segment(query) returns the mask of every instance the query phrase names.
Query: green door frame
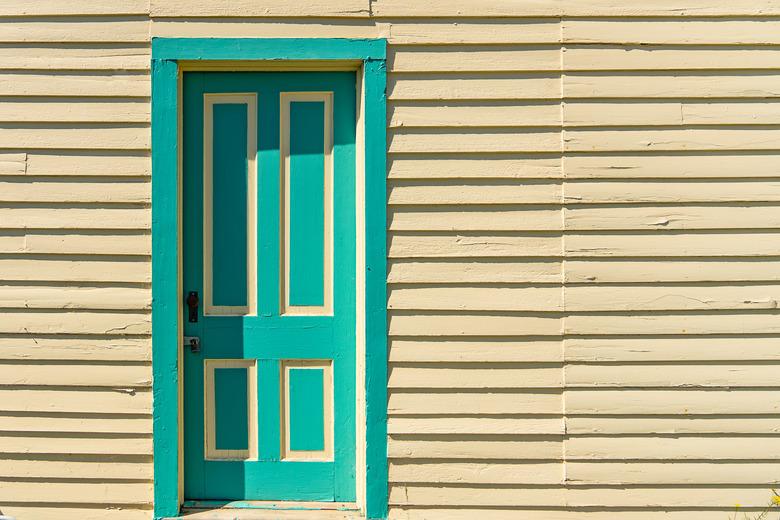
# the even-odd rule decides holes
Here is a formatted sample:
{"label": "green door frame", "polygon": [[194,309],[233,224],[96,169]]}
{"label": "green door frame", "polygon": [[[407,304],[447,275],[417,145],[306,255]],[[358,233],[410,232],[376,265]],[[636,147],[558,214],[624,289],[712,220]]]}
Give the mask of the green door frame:
{"label": "green door frame", "polygon": [[183,293],[180,284],[181,229],[180,160],[180,82],[183,62],[207,65],[216,62],[227,71],[233,61],[237,70],[249,63],[260,65],[281,62],[292,69],[296,65],[354,63],[354,68],[362,71],[362,106],[363,162],[356,171],[363,174],[363,230],[365,259],[363,263],[364,299],[363,318],[365,345],[364,371],[365,427],[365,507],[367,519],[385,519],[388,511],[387,411],[386,214],[386,39],[346,39],[152,38],[152,296],[153,430],[154,454],[154,518],[177,517],[182,499],[180,495],[181,470],[180,381],[181,322]]}

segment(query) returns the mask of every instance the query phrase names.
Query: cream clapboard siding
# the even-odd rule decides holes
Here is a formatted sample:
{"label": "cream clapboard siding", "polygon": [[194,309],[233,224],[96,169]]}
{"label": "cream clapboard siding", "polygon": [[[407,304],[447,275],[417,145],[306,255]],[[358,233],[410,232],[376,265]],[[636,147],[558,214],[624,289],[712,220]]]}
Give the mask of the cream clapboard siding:
{"label": "cream clapboard siding", "polygon": [[150,107],[148,6],[142,1],[0,2],[0,146],[0,510],[21,519],[138,520],[151,518],[152,480],[150,306]]}
{"label": "cream clapboard siding", "polygon": [[777,281],[780,123],[780,2],[667,0],[653,2],[468,0],[435,3],[404,0],[305,2],[110,0],[65,3],[49,0],[25,4],[1,1],[0,64],[0,107],[0,438],[0,509],[23,518],[149,518],[152,498],[149,377],[149,36],[222,37],[387,37],[390,42],[388,70],[388,207],[390,355],[389,432],[391,519],[508,519],[553,520],[613,518],[691,520],[726,518],[737,502],[747,510],[765,505],[780,471],[777,371],[780,355]]}

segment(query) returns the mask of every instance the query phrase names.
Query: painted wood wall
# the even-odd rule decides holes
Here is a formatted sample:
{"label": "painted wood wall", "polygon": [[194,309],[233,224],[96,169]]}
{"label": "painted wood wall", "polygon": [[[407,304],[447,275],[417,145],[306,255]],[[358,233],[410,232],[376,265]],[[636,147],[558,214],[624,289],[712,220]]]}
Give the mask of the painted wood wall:
{"label": "painted wood wall", "polygon": [[391,519],[516,519],[520,507],[526,520],[725,519],[737,502],[745,509],[763,506],[780,477],[780,315],[777,311],[780,245],[780,3],[776,0],[660,0],[649,2],[606,0],[454,0],[440,3],[411,0],[207,0],[0,0],[0,439],[0,509],[24,520],[139,520],[151,517],[150,222],[150,36],[231,37],[386,37],[390,40],[388,138],[391,374],[389,380]]}

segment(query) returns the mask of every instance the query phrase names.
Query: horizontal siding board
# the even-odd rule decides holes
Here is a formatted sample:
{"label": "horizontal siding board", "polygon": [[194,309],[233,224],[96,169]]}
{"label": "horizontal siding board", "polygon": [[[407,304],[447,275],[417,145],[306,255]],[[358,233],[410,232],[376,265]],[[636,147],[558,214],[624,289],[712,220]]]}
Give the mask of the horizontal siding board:
{"label": "horizontal siding board", "polygon": [[[388,388],[423,389],[427,388],[446,389],[535,388],[557,388],[563,386],[563,374],[558,366],[540,366],[529,365],[514,368],[506,367],[476,368],[453,368],[422,366],[390,366],[388,384]],[[0,368],[0,378],[3,372]]]}
{"label": "horizontal siding board", "polygon": [[[507,520],[517,516],[517,504],[543,508],[538,510],[523,509],[523,517],[535,520],[571,520],[584,518],[588,520],[608,520],[618,514],[623,518],[650,520],[660,518],[678,520],[706,520],[721,513],[726,516],[734,511],[734,503],[740,503],[744,507],[762,508],[766,505],[767,487],[748,488],[743,486],[701,488],[680,486],[672,487],[615,489],[583,486],[573,488],[506,486],[486,489],[482,486],[459,486],[403,485],[396,484],[391,487],[391,501],[395,504],[412,504],[425,506],[445,504],[453,509],[443,509],[441,516],[429,507],[413,511],[425,510],[426,518],[467,520],[477,514],[480,518]],[[669,512],[665,509],[682,507],[705,508],[706,512],[699,513],[691,510]],[[561,502],[570,505],[568,510],[559,509]],[[470,506],[475,509],[463,509]],[[718,508],[722,511],[712,511]]]}
{"label": "horizontal siding board", "polygon": [[[414,310],[450,310],[499,311],[559,311],[563,309],[562,294],[559,287],[489,287],[485,286],[465,287],[432,287],[428,286],[416,287],[403,286],[394,288],[389,292],[388,309]],[[0,288],[0,306],[2,303],[2,288]]]}
{"label": "horizontal siding board", "polygon": [[561,147],[560,135],[558,131],[542,130],[527,130],[523,131],[518,129],[504,130],[493,129],[480,132],[451,131],[419,129],[415,131],[393,131],[388,135],[389,145],[389,152],[397,154],[406,153],[450,153],[463,151],[493,153],[530,152],[552,152],[559,151]]}
{"label": "horizontal siding board", "polygon": [[527,341],[486,339],[470,341],[441,339],[424,340],[412,339],[392,339],[390,343],[389,362],[450,363],[466,363],[485,362],[498,363],[543,362],[563,362],[563,351],[560,341],[531,340]]}
{"label": "horizontal siding board", "polygon": [[574,286],[564,288],[566,306],[566,310],[577,311],[623,311],[725,309],[775,309],[780,298],[780,286],[775,285],[675,286],[664,287],[658,286]]}
{"label": "horizontal siding board", "polygon": [[565,380],[568,388],[621,388],[625,387],[636,388],[644,387],[653,388],[702,388],[777,387],[779,382],[776,377],[778,366],[765,362],[759,364],[712,364],[708,363],[679,365],[644,363],[640,365],[624,366],[616,364],[574,364],[565,366]]}
{"label": "horizontal siding board", "polygon": [[125,74],[106,72],[84,72],[80,73],[35,71],[22,73],[18,72],[8,73],[0,73],[0,96],[70,96],[93,97],[149,97],[151,92],[150,82],[147,75],[143,73]]}
{"label": "horizontal siding board", "polygon": [[589,206],[569,207],[564,211],[566,228],[573,230],[666,230],[723,229],[749,229],[754,230],[776,228],[780,225],[779,215],[776,207],[767,205],[671,206],[661,207],[644,206],[630,207],[599,207]]}
{"label": "horizontal siding board", "polygon": [[480,205],[517,204],[547,204],[560,203],[562,199],[562,185],[558,182],[489,182],[484,181],[477,183],[453,182],[424,183],[407,181],[391,181],[388,199],[388,204],[392,206],[411,205],[445,205],[476,204]]}
{"label": "horizontal siding board", "polygon": [[610,181],[606,180],[568,182],[566,186],[566,200],[575,203],[595,203],[599,204],[618,203],[669,203],[692,202],[774,202],[780,200],[780,181],[770,180],[749,181],[745,180],[715,180],[689,181],[666,180],[662,181]]}
{"label": "horizontal siding board", "polygon": [[[747,282],[773,282],[780,279],[780,275],[774,267],[778,260],[771,258],[756,260],[751,258],[739,259],[730,258],[722,259],[711,258],[705,261],[694,259],[655,260],[651,259],[607,260],[567,260],[566,281],[573,283],[678,283],[710,282],[715,284]],[[641,297],[635,302],[624,302],[630,308],[634,308],[670,305],[672,301],[676,301],[676,308],[684,305],[686,288],[675,287],[667,290],[667,294],[676,294],[660,302],[649,302]],[[744,300],[725,304],[726,307],[743,308],[771,306],[771,300],[765,300],[766,296],[751,294]],[[698,302],[688,301],[687,306],[705,309],[708,301]],[[685,255],[694,252],[689,249],[678,252],[670,250],[669,254]],[[592,302],[595,307],[613,305],[608,302]],[[647,294],[656,294],[663,289],[649,288]],[[673,242],[660,242],[661,247],[672,246]],[[712,308],[718,308],[717,300],[711,300]],[[746,256],[750,251],[737,252]],[[725,255],[730,252],[727,250],[720,253]],[[617,301],[614,305],[621,305]]]}
{"label": "horizontal siding board", "polygon": [[0,488],[0,500],[4,503],[34,503],[40,501],[41,495],[41,488],[45,487],[48,496],[58,497],[58,502],[65,504],[150,504],[152,495],[152,483],[142,482],[47,482],[43,483],[23,481],[14,482],[5,481]]}
{"label": "horizontal siding board", "polygon": [[147,520],[152,512],[143,505],[135,506],[131,504],[122,507],[110,506],[100,506],[88,507],[84,506],[80,507],[64,504],[59,506],[43,507],[37,507],[33,505],[23,505],[13,504],[4,507],[3,511],[18,518],[30,517],[40,520],[103,520],[109,510],[112,520]]}
{"label": "horizontal siding board", "polygon": [[135,127],[98,125],[91,128],[86,126],[52,127],[37,126],[33,127],[14,125],[10,127],[0,127],[0,148],[9,148],[58,149],[62,150],[87,148],[98,150],[108,149],[113,150],[149,150],[151,135],[148,127],[144,126]]}
{"label": "horizontal siding board", "polygon": [[105,386],[112,387],[151,387],[151,368],[147,365],[70,364],[24,363],[0,363],[0,385],[15,386],[65,386],[76,387],[80,386],[95,387]]}
{"label": "horizontal siding board", "polygon": [[780,315],[769,312],[739,313],[732,311],[707,312],[699,311],[695,313],[670,313],[666,314],[656,313],[634,313],[630,315],[598,314],[580,314],[568,316],[564,323],[566,334],[589,335],[599,334],[610,335],[638,335],[675,334],[773,334],[780,333]]}
{"label": "horizontal siding board", "polygon": [[747,128],[707,128],[621,129],[617,130],[603,129],[588,130],[578,129],[564,131],[563,148],[571,151],[630,152],[656,150],[669,151],[744,150],[752,151],[776,150],[780,144],[780,130],[776,127],[749,127]]}
{"label": "horizontal siding board", "polygon": [[710,45],[699,47],[689,45],[681,46],[666,45],[662,46],[647,45],[635,46],[622,45],[618,46],[580,45],[566,45],[562,53],[562,70],[581,71],[606,70],[682,70],[777,69],[778,56],[780,56],[780,47],[762,45],[753,47],[719,46]]}
{"label": "horizontal siding board", "polygon": [[501,336],[524,335],[556,335],[561,334],[561,322],[554,314],[550,316],[522,316],[506,314],[483,315],[458,313],[444,314],[406,314],[390,313],[389,326],[389,336]]}
{"label": "horizontal siding board", "polygon": [[747,0],[740,0],[729,3],[714,3],[701,0],[688,0],[682,3],[674,0],[660,0],[649,4],[627,3],[616,0],[565,0],[554,2],[546,2],[538,0],[524,0],[520,2],[509,0],[491,0],[479,3],[466,0],[452,1],[445,4],[422,4],[409,0],[376,0],[372,7],[372,14],[382,17],[458,16],[469,17],[561,16],[588,17],[608,16],[613,17],[672,16],[676,17],[691,16],[763,15],[768,16],[780,14],[780,5],[773,1],[768,1],[758,5]]}
{"label": "horizontal siding board", "polygon": [[652,338],[630,337],[628,338],[567,338],[564,342],[565,359],[569,362],[680,362],[703,361],[701,362],[738,361],[743,362],[765,360],[780,360],[780,337],[670,337]]}
{"label": "horizontal siding board", "polygon": [[655,463],[608,463],[576,462],[567,463],[567,483],[590,485],[598,483],[600,485],[656,485],[660,484],[687,485],[772,485],[778,482],[777,473],[780,465],[773,463],[746,462],[689,463],[677,461],[673,464]]}
{"label": "horizontal siding board", "polygon": [[585,19],[568,18],[561,21],[561,29],[565,43],[648,44],[676,44],[699,45],[707,44],[758,45],[780,44],[780,21],[772,18],[764,17],[746,18],[742,17],[722,18],[696,18],[682,19],[678,17],[655,19],[651,18],[637,19],[615,18]]}
{"label": "horizontal siding board", "polygon": [[151,58],[151,52],[148,46],[105,44],[99,45],[87,44],[76,45],[53,44],[49,46],[9,44],[0,48],[0,70],[32,70],[36,71],[49,70],[117,70],[148,71],[150,66]]}
{"label": "horizontal siding board", "polygon": [[482,101],[482,103],[450,104],[443,106],[434,103],[420,102],[396,102],[391,105],[389,115],[391,128],[425,128],[526,127],[560,126],[561,122],[561,111],[559,103],[523,103],[515,101],[499,103]]}
{"label": "horizontal siding board", "polygon": [[30,175],[65,176],[151,176],[151,159],[148,152],[129,152],[82,150],[65,152],[57,150],[37,153],[31,152],[26,155],[26,173]]}
{"label": "horizontal siding board", "polygon": [[150,255],[151,243],[149,234],[143,232],[121,233],[117,230],[109,230],[105,232],[86,232],[82,230],[64,231],[60,233],[44,230],[27,232],[17,230],[0,232],[0,253],[66,254],[120,255]]}
{"label": "horizontal siding board", "polygon": [[566,414],[611,415],[754,415],[776,414],[780,407],[780,393],[773,390],[703,390],[693,389],[689,390],[669,389],[652,390],[648,389],[637,390],[625,389],[583,389],[566,391]]}
{"label": "horizontal siding board", "polygon": [[482,234],[478,235],[459,235],[404,234],[390,233],[389,258],[462,258],[485,257],[541,257],[560,256],[562,248],[562,242],[559,236],[542,235],[538,236],[532,235],[520,236],[516,233],[510,236]]}
{"label": "horizontal siding board", "polygon": [[598,101],[585,102],[580,100],[574,100],[563,104],[563,124],[568,127],[590,126],[594,127],[671,125],[716,125],[721,128],[730,125],[780,125],[780,104],[761,99],[737,101],[709,100],[696,100],[680,101],[668,100],[649,102],[629,100],[604,102]]}
{"label": "horizontal siding board", "polygon": [[58,0],[41,0],[34,2],[21,4],[13,0],[1,0],[0,5],[0,16],[18,17],[23,16],[66,16],[89,15],[149,15],[149,0],[97,0],[89,2],[62,2]]}
{"label": "horizontal siding board", "polygon": [[121,461],[103,460],[83,462],[77,461],[45,460],[31,455],[29,459],[18,459],[4,460],[0,468],[0,478],[65,478],[91,480],[95,479],[138,480],[152,480],[152,463],[140,463],[136,461],[125,462]]}
{"label": "horizontal siding board", "polygon": [[[150,102],[143,98],[136,100],[121,100],[116,101],[106,98],[87,99],[75,97],[73,98],[46,98],[30,101],[25,98],[13,98],[0,104],[0,122],[35,123],[148,123],[150,119]],[[106,174],[115,174],[110,170],[106,170]]]}
{"label": "horizontal siding board", "polygon": [[63,390],[51,389],[42,390],[12,389],[0,388],[0,412],[33,412],[83,414],[114,414],[118,415],[129,414],[151,414],[151,392],[138,390],[119,388],[99,391],[86,389],[82,390],[68,389]]}
{"label": "horizontal siding board", "polygon": [[4,23],[0,29],[0,42],[7,43],[114,43],[146,43],[149,39],[149,22],[146,18],[134,17],[104,16],[67,16],[42,19],[34,17],[17,19],[10,23]]}
{"label": "horizontal siding board", "polygon": [[391,209],[388,213],[390,231],[488,231],[559,231],[562,225],[560,209],[555,207],[542,207],[526,206],[521,209],[502,208],[498,207],[489,211],[479,211],[483,208],[478,206],[479,209],[471,209],[448,207],[438,207],[433,211],[426,207],[408,207]]}
{"label": "horizontal siding board", "polygon": [[573,415],[567,418],[567,431],[574,435],[579,434],[616,435],[639,435],[662,434],[678,435],[685,434],[714,434],[724,436],[736,434],[747,434],[770,435],[780,433],[780,418],[743,415],[736,416],[711,416],[677,415],[661,417],[624,416],[616,417],[582,416]]}
{"label": "horizontal siding board", "polygon": [[[572,257],[571,263],[567,262],[566,276],[569,281],[588,281],[583,268],[599,269],[605,281],[637,280],[644,281],[729,280],[729,272],[733,272],[733,281],[756,279],[753,275],[775,277],[771,272],[772,258],[765,260],[759,257],[774,256],[780,248],[780,236],[771,231],[757,232],[750,230],[738,230],[730,232],[707,232],[701,233],[681,232],[677,233],[639,232],[613,234],[567,233],[565,246],[567,256]],[[650,257],[646,259],[625,262],[622,267],[634,269],[634,278],[626,277],[626,272],[621,272],[620,263],[615,263],[615,275],[605,272],[609,265],[575,260],[583,257],[590,258]],[[669,262],[663,257],[678,257],[684,260]],[[663,273],[667,278],[652,278],[652,273]],[[683,257],[708,257],[712,258],[687,259]],[[694,273],[694,269],[701,269],[701,276]],[[747,257],[739,259],[719,258],[720,257]],[[647,268],[642,271],[639,266]]]}
{"label": "horizontal siding board", "polygon": [[415,459],[488,459],[505,460],[509,453],[513,459],[522,460],[562,460],[562,443],[554,438],[550,440],[535,440],[524,438],[520,440],[464,440],[448,437],[444,439],[440,437],[428,438],[424,436],[409,438],[390,438],[388,445],[388,457],[392,459],[402,459],[406,458]]}
{"label": "horizontal siding board", "polygon": [[130,179],[125,180],[109,179],[102,181],[80,178],[75,179],[65,182],[44,178],[27,176],[9,177],[0,176],[0,202],[71,202],[94,203],[149,203],[151,199],[150,184],[145,178],[140,182]]}
{"label": "horizontal siding board", "polygon": [[780,75],[771,72],[733,73],[668,73],[664,74],[650,73],[570,73],[563,75],[563,98],[751,98],[774,98],[780,96]]}
{"label": "horizontal siding board", "polygon": [[[520,414],[560,414],[563,409],[561,392],[506,392],[494,393],[472,392],[467,393],[445,392],[432,392],[391,392],[388,403],[388,415],[393,417],[408,415],[464,415],[493,416]],[[545,419],[538,423],[526,418],[519,424],[523,427],[517,430],[515,434],[538,434],[543,433],[562,434],[562,420],[557,418],[551,421]]]}
{"label": "horizontal siding board", "polygon": [[488,154],[480,154],[474,158],[474,154],[462,155],[454,158],[450,155],[415,156],[408,154],[404,155],[391,155],[388,168],[388,178],[394,179],[545,179],[562,177],[561,158],[532,155],[513,156]]}
{"label": "horizontal siding board", "polygon": [[[131,312],[109,311],[76,311],[72,310],[52,311],[35,310],[25,311],[0,311],[0,334],[114,334],[118,335],[133,334],[140,334],[147,335],[151,333],[151,321],[149,313],[140,311]],[[19,319],[23,316],[24,320]]]}
{"label": "horizontal siding board", "polygon": [[561,420],[556,418],[522,418],[481,415],[473,417],[425,417],[396,415],[388,417],[388,433],[393,434],[438,435],[496,435],[541,434],[561,446],[558,436],[562,434]]}
{"label": "horizontal siding board", "polygon": [[148,208],[140,207],[131,208],[79,207],[62,207],[52,206],[31,207],[26,205],[22,206],[0,207],[0,229],[89,229],[142,230],[150,229],[151,220]]}
{"label": "horizontal siding board", "polygon": [[0,257],[0,270],[3,274],[3,280],[16,282],[21,281],[82,282],[106,282],[147,283],[151,281],[151,266],[148,260],[130,260],[119,258],[110,258],[103,260],[80,257],[71,258],[54,255],[39,256],[33,255],[17,255],[8,257]]}
{"label": "horizontal siding board", "polygon": [[151,0],[149,9],[152,18],[163,17],[239,17],[248,16],[281,17],[323,16],[336,17],[366,17],[370,13],[368,0],[337,0],[333,1],[323,0],[308,1],[298,0],[283,0],[271,3],[263,3],[259,4],[250,0]]}
{"label": "horizontal siding board", "polygon": [[387,37],[388,30],[386,24],[378,23],[368,19],[354,18],[343,18],[334,23],[334,19],[315,16],[308,18],[275,18],[244,16],[228,18],[194,17],[184,17],[177,16],[168,18],[155,18],[152,22],[150,30],[152,37],[179,38],[282,38],[289,37],[322,38],[372,38]]}
{"label": "horizontal siding board", "polygon": [[775,152],[757,153],[691,153],[684,155],[668,153],[652,154],[591,155],[575,155],[563,157],[563,162],[568,178],[607,179],[645,178],[671,179],[694,178],[740,178],[777,177],[780,172],[775,160]]}
{"label": "horizontal siding board", "polygon": [[458,81],[453,81],[449,74],[391,73],[388,77],[388,97],[390,101],[403,100],[438,100],[525,99],[559,99],[561,92],[561,79],[553,74],[471,74],[462,74]]}
{"label": "horizontal siding board", "polygon": [[[1,452],[7,454],[26,454],[33,456],[44,454],[93,455],[125,455],[148,456],[152,448],[152,439],[148,437],[142,438],[129,437],[115,438],[103,438],[92,436],[79,437],[70,435],[66,436],[0,436]],[[9,467],[8,461],[3,461],[2,467]]]}
{"label": "horizontal siding board", "polygon": [[[780,451],[775,443],[770,442],[771,437],[629,437],[617,438],[616,437],[576,437],[565,440],[567,458],[573,461],[622,460],[648,461],[665,460],[682,461],[686,460],[697,461],[745,460],[752,459],[769,461],[780,459]],[[643,464],[636,464],[637,468]]]}
{"label": "horizontal siding board", "polygon": [[91,434],[137,434],[152,435],[152,416],[118,416],[113,414],[101,415],[92,414],[88,415],[54,414],[16,413],[12,412],[11,416],[0,413],[0,432],[30,433],[70,434],[74,433]]}
{"label": "horizontal siding board", "polygon": [[509,21],[488,19],[459,20],[455,22],[447,19],[424,19],[418,20],[413,18],[404,20],[400,23],[389,22],[389,40],[392,45],[427,44],[525,44],[558,43],[561,38],[560,28],[557,21],[543,18],[514,19]]}
{"label": "horizontal siding board", "polygon": [[[534,261],[530,260],[522,261],[514,261],[510,260],[502,262],[483,260],[477,261],[393,261],[389,262],[388,283],[450,283],[454,284],[475,283],[553,283],[560,282],[562,278],[562,266],[560,261]],[[0,258],[0,269],[4,263]]]}
{"label": "horizontal siding board", "polygon": [[134,311],[151,309],[151,291],[146,287],[119,287],[57,286],[15,285],[0,285],[0,308],[9,309],[73,309],[96,310],[121,310]]}
{"label": "horizontal siding board", "polygon": [[35,338],[10,336],[0,338],[0,360],[32,363],[38,361],[88,361],[93,362],[100,361],[123,362],[147,362],[151,360],[151,341],[147,338],[131,338],[125,337],[113,338],[55,337],[41,337]]}
{"label": "horizontal siding board", "polygon": [[560,50],[558,46],[500,46],[495,44],[488,46],[414,46],[405,46],[390,52],[388,67],[393,72],[463,72],[522,71],[558,71],[560,67]]}
{"label": "horizontal siding board", "polygon": [[562,468],[560,464],[552,463],[528,463],[516,464],[489,462],[485,463],[465,463],[461,462],[413,464],[400,464],[391,460],[389,466],[389,482],[399,482],[410,483],[414,482],[467,483],[490,484],[555,484],[562,481]]}

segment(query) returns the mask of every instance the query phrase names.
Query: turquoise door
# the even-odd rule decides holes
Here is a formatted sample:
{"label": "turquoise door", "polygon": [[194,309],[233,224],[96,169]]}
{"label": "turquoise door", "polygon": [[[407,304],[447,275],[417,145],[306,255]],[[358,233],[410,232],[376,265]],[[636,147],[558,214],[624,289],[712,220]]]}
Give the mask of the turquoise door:
{"label": "turquoise door", "polygon": [[355,501],[355,172],[356,80],[354,72],[193,72],[184,74],[183,163],[184,375],[184,493],[187,500],[276,500]]}

